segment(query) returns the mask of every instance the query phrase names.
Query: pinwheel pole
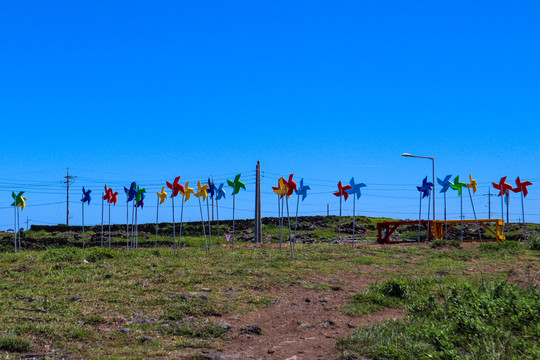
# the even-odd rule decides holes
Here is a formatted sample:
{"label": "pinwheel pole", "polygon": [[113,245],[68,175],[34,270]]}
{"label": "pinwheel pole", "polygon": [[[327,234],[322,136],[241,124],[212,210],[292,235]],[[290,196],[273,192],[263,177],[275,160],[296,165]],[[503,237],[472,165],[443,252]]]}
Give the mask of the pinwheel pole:
{"label": "pinwheel pole", "polygon": [[155,248],[157,248],[158,231],[159,221],[158,222],[159,216],[159,203],[160,199],[158,194],[157,200],[156,221],[156,227],[155,244]]}
{"label": "pinwheel pole", "polygon": [[207,239],[205,226],[203,214],[201,200],[199,196],[198,200],[200,209],[201,219],[203,231],[203,233],[205,241],[205,248],[207,251],[209,250],[208,243]]}
{"label": "pinwheel pole", "polygon": [[232,197],[233,195],[233,233],[232,250],[234,250],[235,240],[235,198],[236,194],[240,191],[240,188],[246,189],[245,185],[240,179],[241,174],[237,174],[235,177],[234,181],[227,180],[228,185],[233,188]]}
{"label": "pinwheel pole", "polygon": [[19,251],[21,251],[22,250],[21,243],[20,224],[20,211],[16,205],[17,209],[17,231],[18,243]]}
{"label": "pinwheel pole", "polygon": [[104,241],[104,198],[105,194],[103,192],[102,195],[102,214],[101,219],[102,217],[101,232],[101,247],[103,247]]}
{"label": "pinwheel pole", "polygon": [[300,188],[295,191],[298,197],[297,201],[296,218],[295,223],[294,240],[293,242],[295,246],[296,244],[296,239],[298,220],[299,204],[300,200],[300,196],[302,196],[302,202],[307,196],[307,190],[311,190],[311,189],[308,185],[304,186],[303,181],[303,179],[301,179],[300,184]]}
{"label": "pinwheel pole", "polygon": [[290,244],[291,255],[291,259],[294,260],[294,256],[293,249],[294,251],[293,244],[293,239],[291,238],[292,230],[291,232],[290,216],[289,209],[288,196],[286,199],[287,208],[288,224],[289,231],[288,236],[288,237]]}
{"label": "pinwheel pole", "polygon": [[427,226],[427,230],[426,245],[429,241],[430,233],[430,214],[431,196],[431,191],[429,192],[428,203],[428,217]]}
{"label": "pinwheel pole", "polygon": [[13,207],[14,205],[14,231],[13,229],[14,236],[14,249],[16,254],[17,252],[17,241],[18,243],[17,236],[17,232],[18,234],[17,228],[18,230],[17,221],[17,215],[18,209],[14,202]]}
{"label": "pinwheel pole", "polygon": [[419,217],[418,234],[418,241],[416,242],[420,243],[421,233],[421,223],[422,205],[422,194],[420,191],[419,198]]}
{"label": "pinwheel pole", "polygon": [[108,226],[108,230],[109,234],[108,233],[109,239],[109,250],[111,247],[111,201],[108,201],[108,222],[109,222]]}
{"label": "pinwheel pole", "polygon": [[183,226],[183,218],[184,206],[185,198],[185,194],[183,194],[183,197],[181,207],[181,219],[179,233],[178,249],[181,249],[181,241]]}
{"label": "pinwheel pole", "polygon": [[220,244],[220,233],[219,216],[219,209],[218,204],[219,200],[216,198],[215,204],[216,208],[216,212],[217,226],[217,241],[218,247]]}
{"label": "pinwheel pole", "polygon": [[524,240],[526,240],[526,227],[524,211],[524,195],[522,190],[521,192],[521,202],[522,214],[523,230]]}
{"label": "pinwheel pole", "polygon": [[476,223],[477,227],[477,230],[481,243],[483,243],[482,236],[481,237],[480,227],[475,210],[474,204],[473,201],[471,192],[469,187],[467,187],[471,202],[472,208]]}
{"label": "pinwheel pole", "polygon": [[528,195],[528,191],[527,186],[533,185],[533,183],[529,181],[525,181],[523,182],[521,181],[519,175],[516,180],[516,187],[511,190],[514,192],[520,192],[521,194],[521,199],[522,217],[523,229],[524,241],[526,238],[526,226],[524,208],[524,198]]}
{"label": "pinwheel pole", "polygon": [[82,234],[83,250],[85,247],[85,232],[84,215],[84,202],[81,202],[82,208]]}
{"label": "pinwheel pole", "polygon": [[[284,217],[284,199],[282,195],[281,200],[281,204],[280,223],[280,253],[282,250],[282,243],[283,235]],[[278,198],[279,200],[279,197]]]}
{"label": "pinwheel pole", "polygon": [[[210,251],[212,248],[212,237],[211,226],[210,209],[209,202],[207,199],[206,203],[207,207],[207,216],[209,228],[209,243]],[[213,202],[213,199],[212,200]]]}

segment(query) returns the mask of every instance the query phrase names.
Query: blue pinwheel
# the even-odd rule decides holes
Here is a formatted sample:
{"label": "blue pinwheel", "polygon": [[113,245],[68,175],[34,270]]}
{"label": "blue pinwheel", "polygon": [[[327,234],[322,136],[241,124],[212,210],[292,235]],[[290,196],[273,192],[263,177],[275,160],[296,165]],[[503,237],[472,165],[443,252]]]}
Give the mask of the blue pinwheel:
{"label": "blue pinwheel", "polygon": [[304,201],[308,194],[307,193],[308,190],[311,190],[310,186],[306,185],[304,185],[303,178],[299,182],[300,186],[298,188],[294,190],[297,196],[298,196],[297,201],[296,217],[293,241],[293,252],[295,247],[296,242],[296,238],[298,221],[298,216],[299,208],[300,196],[302,199],[302,201]]}
{"label": "blue pinwheel", "polygon": [[91,191],[91,190],[86,191],[84,187],[82,188],[83,196],[81,200],[82,204],[82,232],[83,248],[85,248],[85,234],[84,215],[84,205],[85,201],[89,206],[91,199],[90,195]]}
{"label": "blue pinwheel", "polygon": [[217,228],[218,228],[217,237],[217,242],[219,246],[220,244],[220,235],[219,216],[219,208],[218,204],[220,199],[225,199],[226,195],[226,193],[224,189],[223,190],[224,183],[221,183],[214,189],[215,193],[216,208]]}
{"label": "blue pinwheel", "polygon": [[212,202],[212,219],[211,221],[210,214],[210,206],[209,201],[206,202],[207,208],[207,213],[209,229],[210,245],[210,249],[212,245],[212,223],[214,212],[214,199],[216,192],[216,187],[213,181],[209,178],[207,179],[208,187],[206,191],[208,196],[211,198]]}
{"label": "blue pinwheel", "polygon": [[421,186],[417,186],[418,192],[419,190],[422,194],[422,199],[431,195],[431,190],[433,186],[433,183],[429,182],[428,183],[427,176],[423,179],[422,185]]}
{"label": "blue pinwheel", "polygon": [[433,183],[428,182],[427,175],[423,180],[421,186],[417,186],[417,189],[420,193],[419,219],[418,236],[418,242],[420,242],[421,231],[421,227],[422,219],[421,221],[422,207],[422,199],[428,196],[428,216],[427,233],[427,237],[426,242],[429,241],[430,233],[430,221],[429,217],[430,213],[431,191],[433,187]]}
{"label": "blue pinwheel", "polygon": [[135,201],[137,194],[137,186],[136,182],[132,182],[129,189],[125,187],[124,188],[125,193],[127,197],[126,203],[132,202],[132,208],[131,231],[131,236],[130,238],[129,223],[129,205],[126,206],[126,231],[127,249],[133,248],[134,241],[133,240],[135,232],[134,233],[135,215]]}
{"label": "blue pinwheel", "polygon": [[308,190],[311,190],[310,186],[304,185],[303,182],[303,177],[300,182],[300,186],[295,192],[300,198],[300,196],[302,197],[302,201],[304,201],[308,194],[307,193]]}
{"label": "blue pinwheel", "polygon": [[451,184],[450,179],[452,175],[446,175],[444,179],[442,180],[438,177],[437,180],[438,184],[442,187],[440,191],[440,193],[444,193],[444,209],[445,229],[445,239],[447,239],[447,207],[446,203],[447,191],[451,188]]}
{"label": "blue pinwheel", "polygon": [[361,196],[361,189],[362,187],[366,187],[366,184],[362,183],[360,183],[356,184],[354,178],[353,176],[350,181],[350,189],[344,191],[353,196],[353,233],[352,246],[354,249],[355,241],[355,204],[357,198],[358,200]]}

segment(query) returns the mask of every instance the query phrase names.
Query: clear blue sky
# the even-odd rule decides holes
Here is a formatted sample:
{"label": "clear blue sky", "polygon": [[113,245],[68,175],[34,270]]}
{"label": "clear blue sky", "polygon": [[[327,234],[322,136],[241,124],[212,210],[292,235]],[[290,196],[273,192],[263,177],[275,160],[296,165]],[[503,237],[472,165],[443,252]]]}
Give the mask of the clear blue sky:
{"label": "clear blue sky", "polygon": [[[80,196],[83,185],[93,190],[93,200],[86,217],[86,223],[100,223],[101,209],[98,195],[105,183],[117,190],[135,180],[151,191],[139,221],[155,222],[155,191],[178,175],[194,184],[212,174],[218,182],[242,172],[249,189],[237,196],[237,218],[253,217],[255,163],[260,159],[263,172],[263,216],[277,215],[276,201],[270,190],[280,176],[294,173],[298,181],[303,176],[314,191],[299,208],[302,215],[325,214],[328,202],[333,215],[338,213],[339,201],[332,194],[339,179],[347,183],[352,176],[368,185],[356,207],[360,215],[418,218],[418,193],[415,186],[432,171],[430,161],[400,157],[403,152],[436,157],[437,176],[473,174],[481,186],[474,202],[481,217],[487,217],[488,185],[503,176],[536,182],[525,202],[527,220],[540,222],[540,12],[538,1],[454,1],[450,2],[416,1],[269,2],[237,1],[154,2],[140,1],[19,1],[0,4],[1,67],[0,108],[4,141],[0,149],[3,170],[0,179],[0,229],[12,227],[11,191],[25,190],[28,200],[21,219],[32,218],[31,224],[65,223],[65,192],[60,183],[68,166],[77,178],[71,190],[71,224],[81,224]],[[122,192],[112,215],[114,223],[125,221],[125,198]],[[459,218],[459,199],[455,193],[448,193],[449,217]],[[196,201],[187,202],[186,220],[200,219]],[[515,194],[511,201],[511,221],[521,218],[520,202]],[[231,218],[231,197],[222,203],[221,218]],[[170,201],[160,212],[162,221],[171,221]],[[464,202],[465,218],[473,218],[468,196]],[[500,200],[493,198],[493,215],[500,214]],[[442,218],[442,196],[437,198],[437,217]],[[352,201],[345,202],[344,214],[352,214]]]}

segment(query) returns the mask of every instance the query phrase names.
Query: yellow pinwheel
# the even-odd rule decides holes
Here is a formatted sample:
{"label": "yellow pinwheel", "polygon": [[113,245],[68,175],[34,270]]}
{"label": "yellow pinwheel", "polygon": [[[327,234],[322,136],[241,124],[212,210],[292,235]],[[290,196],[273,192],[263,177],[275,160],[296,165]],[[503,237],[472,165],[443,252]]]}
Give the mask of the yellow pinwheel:
{"label": "yellow pinwheel", "polygon": [[197,186],[198,188],[198,192],[193,194],[198,198],[200,198],[202,195],[203,203],[208,195],[206,190],[210,187],[209,186],[205,184],[202,187],[199,179]]}
{"label": "yellow pinwheel", "polygon": [[273,191],[274,192],[279,195],[280,198],[287,194],[287,183],[283,177],[281,177],[278,181],[278,187],[272,187]]}
{"label": "yellow pinwheel", "polygon": [[208,195],[206,190],[210,187],[206,184],[202,186],[201,185],[200,179],[197,184],[198,190],[194,195],[194,196],[198,197],[201,216],[201,220],[203,228],[203,232],[205,240],[205,244],[206,250],[209,250],[208,243],[206,235],[205,225],[203,213],[202,209],[201,198],[202,196],[203,201],[203,203]]}
{"label": "yellow pinwheel", "polygon": [[471,183],[467,184],[468,188],[473,189],[473,194],[476,193],[477,189],[477,185],[478,185],[476,180],[474,179],[472,179],[472,175],[470,173],[469,175],[470,182]]}
{"label": "yellow pinwheel", "polygon": [[185,183],[184,190],[185,191],[181,192],[184,197],[184,201],[186,201],[190,199],[191,194],[195,194],[193,188],[189,188],[189,181]]}
{"label": "yellow pinwheel", "polygon": [[477,190],[477,182],[474,178],[473,180],[471,174],[469,174],[469,178],[470,182],[467,185],[468,192],[470,197],[471,204],[474,216],[477,226],[477,230],[480,241],[482,242],[482,237],[480,229],[480,226],[477,217],[475,209],[472,195],[470,189],[473,189],[473,195]]}
{"label": "yellow pinwheel", "polygon": [[182,201],[181,211],[181,215],[180,228],[179,237],[178,248],[180,249],[182,245],[181,244],[182,231],[183,225],[183,221],[184,203],[190,198],[191,194],[194,194],[194,189],[189,187],[189,181],[182,187],[180,184],[179,189],[179,193],[184,197],[184,201]]}
{"label": "yellow pinwheel", "polygon": [[164,188],[163,186],[161,192],[157,192],[157,195],[160,200],[159,205],[163,204],[167,198],[167,194],[164,190]]}

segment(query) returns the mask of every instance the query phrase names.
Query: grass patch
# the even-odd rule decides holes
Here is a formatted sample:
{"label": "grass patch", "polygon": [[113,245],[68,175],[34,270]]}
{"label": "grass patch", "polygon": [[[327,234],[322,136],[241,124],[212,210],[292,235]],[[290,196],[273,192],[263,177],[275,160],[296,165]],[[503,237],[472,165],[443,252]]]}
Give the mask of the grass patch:
{"label": "grass patch", "polygon": [[23,337],[9,334],[0,335],[0,350],[11,352],[26,352],[30,351],[33,347],[33,343],[29,340]]}
{"label": "grass patch", "polygon": [[397,360],[414,358],[463,359],[495,359],[540,358],[540,348],[537,343],[540,336],[540,292],[537,287],[522,288],[502,282],[495,282],[474,287],[464,284],[448,287],[439,301],[432,293],[416,293],[408,298],[409,318],[402,320],[373,325],[356,330],[349,338],[339,340],[338,345],[344,357],[354,354],[379,359],[393,359]]}
{"label": "grass patch", "polygon": [[203,323],[188,321],[182,321],[174,326],[167,329],[167,333],[178,336],[184,336],[189,338],[204,339],[209,339],[220,338],[228,332],[228,329],[224,327],[211,322],[201,322]]}

